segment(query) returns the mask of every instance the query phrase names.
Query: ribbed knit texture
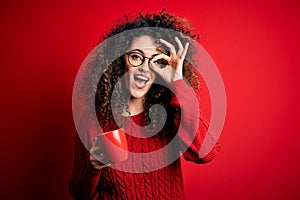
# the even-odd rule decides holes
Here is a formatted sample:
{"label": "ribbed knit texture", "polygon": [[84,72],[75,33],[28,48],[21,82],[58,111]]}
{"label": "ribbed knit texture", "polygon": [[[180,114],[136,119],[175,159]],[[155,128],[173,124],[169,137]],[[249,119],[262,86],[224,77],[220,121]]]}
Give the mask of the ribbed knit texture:
{"label": "ribbed knit texture", "polygon": [[[203,163],[211,161],[219,150],[219,145],[217,144],[208,155],[203,158],[199,158],[198,154],[207,131],[208,125],[199,114],[199,110],[195,106],[199,102],[191,102],[191,96],[194,95],[193,90],[182,81],[176,81],[173,87],[176,96],[181,98],[182,119],[182,124],[175,139],[178,139],[177,147],[171,152],[167,151],[160,153],[151,154],[151,156],[133,157],[129,157],[128,160],[117,164],[120,169],[131,169],[137,172],[140,168],[151,172],[137,173],[131,173],[109,167],[104,168],[100,170],[95,170],[91,165],[89,161],[89,152],[86,150],[79,137],[76,137],[74,166],[71,178],[69,182],[69,189],[72,196],[76,199],[89,200],[87,199],[119,200],[176,200],[180,200],[184,199],[184,192],[182,172],[180,160],[179,158],[167,166],[157,170],[152,170],[157,164],[161,163],[170,158],[172,154],[179,155],[181,149],[189,148],[183,154],[184,159],[198,163]],[[138,137],[144,135],[139,126],[143,126],[146,122],[142,114],[131,117],[134,122],[129,122],[124,129],[127,134],[128,151],[138,153],[144,153],[153,152],[167,145],[173,138],[161,137],[158,134],[152,137],[146,138]],[[179,106],[179,102],[174,100],[171,106]],[[196,133],[195,138],[192,137],[192,132]],[[94,136],[88,135],[85,137],[94,138]]]}

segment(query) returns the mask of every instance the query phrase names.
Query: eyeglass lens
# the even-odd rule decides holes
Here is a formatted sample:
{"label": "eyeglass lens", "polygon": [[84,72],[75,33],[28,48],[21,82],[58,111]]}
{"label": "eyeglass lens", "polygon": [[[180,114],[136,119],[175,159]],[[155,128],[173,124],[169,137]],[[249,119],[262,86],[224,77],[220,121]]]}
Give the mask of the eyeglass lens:
{"label": "eyeglass lens", "polygon": [[143,64],[145,60],[145,58],[148,58],[149,59],[149,63],[159,66],[157,67],[163,67],[167,65],[167,61],[166,61],[162,59],[157,60],[152,63],[151,62],[151,61],[153,58],[154,57],[150,58],[146,57],[143,55],[139,53],[135,52],[130,52],[128,55],[128,60],[130,64],[137,67]]}

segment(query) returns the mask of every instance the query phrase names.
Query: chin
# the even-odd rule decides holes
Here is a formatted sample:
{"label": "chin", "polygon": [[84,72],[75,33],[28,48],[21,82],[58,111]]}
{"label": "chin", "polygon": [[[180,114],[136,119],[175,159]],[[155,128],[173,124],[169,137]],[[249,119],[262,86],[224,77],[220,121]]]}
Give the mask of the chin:
{"label": "chin", "polygon": [[143,92],[135,91],[136,92],[132,92],[131,95],[132,97],[137,99],[142,98],[147,94],[147,92]]}

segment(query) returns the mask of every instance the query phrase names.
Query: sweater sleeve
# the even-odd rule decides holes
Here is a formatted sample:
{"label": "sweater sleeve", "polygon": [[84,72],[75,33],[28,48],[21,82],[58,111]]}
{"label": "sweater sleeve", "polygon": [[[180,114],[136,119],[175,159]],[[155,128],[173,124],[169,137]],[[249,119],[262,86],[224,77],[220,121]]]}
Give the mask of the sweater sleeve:
{"label": "sweater sleeve", "polygon": [[[186,160],[191,161],[197,163],[205,163],[209,162],[214,159],[217,154],[220,150],[220,146],[216,139],[217,139],[213,133],[209,133],[208,130],[209,125],[200,111],[199,100],[199,95],[194,92],[193,88],[187,85],[184,80],[176,80],[172,85],[175,95],[172,99],[171,106],[180,107],[181,111],[181,119],[176,120],[179,127],[177,136],[179,143],[181,149],[186,149],[183,155]],[[210,144],[215,144],[207,155],[203,157],[199,157],[199,153],[205,137],[206,137],[210,140]]]}
{"label": "sweater sleeve", "polygon": [[[99,170],[95,169],[91,164],[89,159],[90,155],[89,151],[87,150],[82,141],[82,139],[86,142],[94,137],[89,131],[85,130],[82,132],[80,132],[81,138],[77,133],[75,141],[74,162],[72,173],[69,182],[69,191],[71,195],[74,199],[80,199],[93,200],[98,198],[97,188],[101,175],[101,169]],[[83,117],[87,119],[87,116],[83,116]]]}

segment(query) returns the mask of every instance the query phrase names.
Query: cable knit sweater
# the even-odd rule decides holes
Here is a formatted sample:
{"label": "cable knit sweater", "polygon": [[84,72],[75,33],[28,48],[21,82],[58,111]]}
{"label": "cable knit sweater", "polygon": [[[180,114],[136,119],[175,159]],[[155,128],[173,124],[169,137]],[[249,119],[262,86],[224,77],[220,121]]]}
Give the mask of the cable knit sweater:
{"label": "cable knit sweater", "polygon": [[[151,170],[151,167],[156,165],[164,159],[168,159],[175,155],[179,157],[182,149],[187,149],[183,154],[184,159],[190,161],[197,163],[205,163],[211,161],[219,150],[218,142],[210,153],[203,158],[199,158],[198,154],[208,128],[208,125],[200,114],[198,102],[193,100],[192,96],[195,95],[193,89],[187,85],[184,81],[178,79],[172,86],[175,96],[181,99],[180,105],[176,98],[171,102],[171,106],[180,106],[181,110],[181,124],[175,138],[177,146],[175,153],[173,147],[172,152],[166,151],[160,154],[138,160],[129,157],[127,162],[118,164],[122,167],[130,167],[134,170],[136,168],[142,168],[150,172],[138,173],[131,173],[109,167],[106,167],[99,170],[94,169],[90,163],[89,158],[89,153],[84,146],[80,138],[76,136],[74,166],[71,178],[69,182],[69,189],[72,196],[76,199],[89,200],[89,199],[96,200],[97,199],[110,200],[126,199],[131,200],[135,199],[144,200],[160,200],[158,199],[166,200],[170,199],[175,200],[179,200],[184,199],[184,190],[180,157],[169,165],[157,170]],[[168,144],[172,138],[156,136],[146,138],[140,137],[144,134],[139,127],[133,124],[143,125],[145,121],[142,113],[131,117],[133,122],[129,122],[125,128],[125,132],[135,134],[127,134],[128,150],[131,152],[143,153],[144,152],[152,152],[161,148]],[[214,136],[208,133],[211,139],[215,140]],[[194,139],[192,131],[197,132]],[[89,135],[88,138],[95,137]]]}

